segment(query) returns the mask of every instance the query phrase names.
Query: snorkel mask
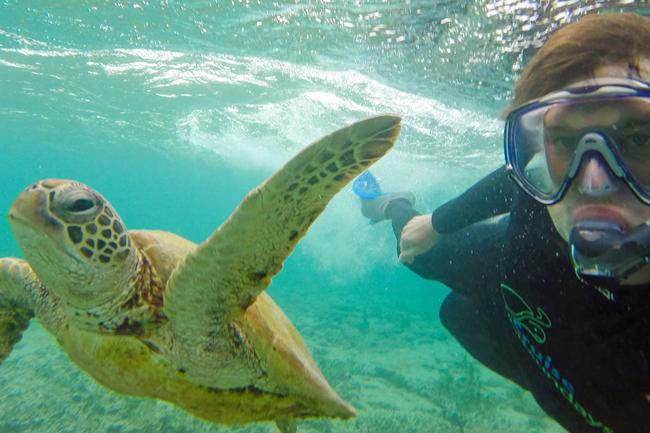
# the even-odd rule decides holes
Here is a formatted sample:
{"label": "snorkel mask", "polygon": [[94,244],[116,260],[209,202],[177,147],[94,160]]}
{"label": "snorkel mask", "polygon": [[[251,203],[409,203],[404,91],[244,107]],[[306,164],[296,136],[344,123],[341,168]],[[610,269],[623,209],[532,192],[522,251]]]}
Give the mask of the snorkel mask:
{"label": "snorkel mask", "polygon": [[[579,172],[582,165],[595,159],[609,175],[622,180],[642,203],[650,206],[650,83],[629,79],[604,78],[580,83],[530,102],[513,110],[507,117],[505,127],[505,154],[508,171],[523,190],[540,203],[550,205],[560,201]],[[579,278],[586,282],[599,287],[605,284],[619,283],[650,261],[650,221],[624,232],[617,224],[596,220],[588,220],[575,225],[569,237],[569,241],[574,268]],[[595,113],[599,120],[591,123]]]}

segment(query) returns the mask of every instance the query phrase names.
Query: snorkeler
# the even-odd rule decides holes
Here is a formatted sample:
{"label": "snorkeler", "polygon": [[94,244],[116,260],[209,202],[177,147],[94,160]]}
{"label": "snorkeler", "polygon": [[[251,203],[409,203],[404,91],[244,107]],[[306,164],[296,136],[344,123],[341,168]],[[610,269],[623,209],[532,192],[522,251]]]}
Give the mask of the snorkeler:
{"label": "snorkeler", "polygon": [[363,214],[374,221],[390,219],[399,243],[399,260],[422,277],[440,281],[452,289],[439,311],[442,323],[475,359],[530,391],[540,406],[571,433],[642,433],[650,430],[650,209],[650,19],[631,14],[589,15],[556,31],[525,68],[515,90],[515,98],[505,120],[505,165],[429,215],[421,215],[413,209],[414,197],[407,193],[383,193],[370,173],[363,175],[354,186],[356,193],[361,192]]}

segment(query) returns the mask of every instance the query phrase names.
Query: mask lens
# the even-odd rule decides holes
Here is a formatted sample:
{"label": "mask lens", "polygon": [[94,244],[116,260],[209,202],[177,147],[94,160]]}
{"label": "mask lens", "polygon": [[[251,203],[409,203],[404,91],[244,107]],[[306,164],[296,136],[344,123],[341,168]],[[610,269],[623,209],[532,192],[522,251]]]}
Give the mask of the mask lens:
{"label": "mask lens", "polygon": [[539,106],[519,114],[512,120],[510,137],[512,158],[511,162],[517,174],[539,198],[547,200],[557,196],[565,183],[574,163],[573,161],[581,139],[587,132],[598,131],[606,134],[614,141],[609,145],[616,158],[610,158],[608,162],[623,165],[628,183],[637,193],[650,199],[650,105],[650,98],[634,96],[562,101]]}
{"label": "mask lens", "polygon": [[[527,112],[520,116],[514,123],[512,133],[512,139],[514,146],[514,165],[515,170],[531,188],[544,199],[550,198],[558,193],[567,174],[574,149],[563,149],[559,146],[547,147],[548,138],[544,126],[544,117],[550,107],[542,107]],[[553,150],[550,155],[548,149]]]}
{"label": "mask lens", "polygon": [[644,190],[650,192],[650,99],[635,97],[637,98],[628,98],[618,101],[615,105],[621,119],[609,128],[609,132],[614,140],[621,158],[635,182]]}

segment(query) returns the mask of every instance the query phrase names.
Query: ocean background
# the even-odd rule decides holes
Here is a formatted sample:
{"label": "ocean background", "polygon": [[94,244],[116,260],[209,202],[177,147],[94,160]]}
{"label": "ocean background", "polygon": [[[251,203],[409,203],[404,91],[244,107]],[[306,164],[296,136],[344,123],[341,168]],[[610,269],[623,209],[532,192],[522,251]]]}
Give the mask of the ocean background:
{"label": "ocean background", "polygon": [[[344,125],[378,113],[396,113],[404,117],[402,133],[395,149],[372,169],[387,190],[413,190],[419,210],[427,212],[456,195],[502,163],[500,111],[507,106],[519,70],[551,30],[586,13],[635,9],[647,14],[645,2],[463,0],[277,1],[40,1],[0,0],[0,209],[4,216],[21,189],[37,180],[51,177],[76,179],[97,189],[115,206],[129,228],[165,229],[200,243],[227,218],[247,192],[268,177],[307,144]],[[274,280],[268,291],[297,326],[333,388],[360,411],[356,420],[310,420],[299,423],[299,432],[363,432],[560,433],[564,431],[538,408],[530,395],[471,359],[440,324],[437,311],[449,289],[439,283],[422,280],[397,263],[393,236],[388,223],[371,225],[360,215],[358,203],[349,187],[336,196]],[[272,422],[231,427],[206,423],[167,403],[121,396],[100,386],[73,364],[35,320],[12,354],[0,367],[0,433],[33,432],[187,433],[192,432],[275,432]],[[22,256],[5,218],[0,219],[0,256]]]}

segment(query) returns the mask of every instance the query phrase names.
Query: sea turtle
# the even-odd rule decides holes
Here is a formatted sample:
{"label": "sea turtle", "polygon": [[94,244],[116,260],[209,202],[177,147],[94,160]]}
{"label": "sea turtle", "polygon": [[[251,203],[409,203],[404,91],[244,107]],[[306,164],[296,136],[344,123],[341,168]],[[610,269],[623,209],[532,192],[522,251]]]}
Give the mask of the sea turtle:
{"label": "sea turtle", "polygon": [[26,259],[0,258],[0,362],[7,357],[34,315],[53,336],[73,361],[103,385],[120,393],[164,400],[176,404],[196,416],[217,423],[232,424],[273,420],[282,432],[296,432],[296,419],[311,417],[353,418],[356,410],[336,394],[318,368],[297,330],[264,290],[331,198],[350,180],[389,151],[400,133],[400,117],[386,115],[366,119],[337,131],[308,146],[271,177],[248,194],[232,215],[204,243],[197,245],[177,235],[165,231],[128,230],[112,206],[98,192],[76,181],[52,179],[36,182],[21,193],[9,212],[10,223]]}

